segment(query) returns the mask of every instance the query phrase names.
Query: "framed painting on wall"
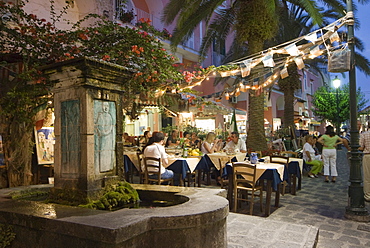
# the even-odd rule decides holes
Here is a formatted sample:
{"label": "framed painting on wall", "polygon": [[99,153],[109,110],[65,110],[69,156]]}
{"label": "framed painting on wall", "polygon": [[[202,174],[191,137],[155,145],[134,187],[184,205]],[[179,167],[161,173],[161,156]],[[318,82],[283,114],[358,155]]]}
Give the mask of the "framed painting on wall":
{"label": "framed painting on wall", "polygon": [[38,164],[53,164],[54,162],[54,146],[55,142],[54,127],[43,127],[37,131],[35,127],[36,152],[38,160]]}

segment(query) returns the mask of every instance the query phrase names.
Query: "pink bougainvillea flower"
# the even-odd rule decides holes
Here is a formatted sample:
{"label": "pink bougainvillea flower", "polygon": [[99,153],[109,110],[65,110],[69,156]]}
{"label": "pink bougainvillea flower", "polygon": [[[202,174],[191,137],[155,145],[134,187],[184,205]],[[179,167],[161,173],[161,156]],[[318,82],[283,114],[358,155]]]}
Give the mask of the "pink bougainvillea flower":
{"label": "pink bougainvillea flower", "polygon": [[104,55],[102,58],[102,60],[106,61],[110,61],[110,56],[108,55]]}

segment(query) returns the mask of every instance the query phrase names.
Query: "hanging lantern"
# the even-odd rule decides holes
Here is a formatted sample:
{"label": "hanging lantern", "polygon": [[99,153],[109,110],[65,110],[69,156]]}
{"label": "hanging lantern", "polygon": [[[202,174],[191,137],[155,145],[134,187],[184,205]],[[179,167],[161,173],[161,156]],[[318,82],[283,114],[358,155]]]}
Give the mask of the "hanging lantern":
{"label": "hanging lantern", "polygon": [[350,70],[350,56],[351,52],[348,48],[344,48],[346,49],[337,50],[330,54],[329,53],[328,60],[328,71],[331,72],[345,72]]}

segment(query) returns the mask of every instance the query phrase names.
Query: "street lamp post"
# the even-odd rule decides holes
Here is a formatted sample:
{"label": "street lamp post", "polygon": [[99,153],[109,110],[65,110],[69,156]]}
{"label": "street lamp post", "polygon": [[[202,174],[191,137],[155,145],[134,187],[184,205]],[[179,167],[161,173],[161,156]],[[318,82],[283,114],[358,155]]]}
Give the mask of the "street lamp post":
{"label": "street lamp post", "polygon": [[338,92],[340,85],[340,79],[336,76],[334,80],[333,81],[333,85],[336,90],[336,105],[337,115],[336,122],[337,120],[336,127],[337,135],[341,134],[340,133],[340,126],[339,109],[339,99]]}
{"label": "street lamp post", "polygon": [[369,213],[365,207],[363,187],[362,186],[361,163],[360,154],[358,150],[359,146],[359,132],[357,126],[357,110],[356,83],[356,79],[354,57],[354,21],[352,0],[346,0],[347,8],[347,17],[348,39],[348,46],[351,52],[349,77],[350,97],[350,117],[351,131],[350,129],[351,137],[350,166],[350,176],[349,180],[350,184],[348,191],[349,200],[346,208],[345,217],[349,219],[360,221],[369,221]]}

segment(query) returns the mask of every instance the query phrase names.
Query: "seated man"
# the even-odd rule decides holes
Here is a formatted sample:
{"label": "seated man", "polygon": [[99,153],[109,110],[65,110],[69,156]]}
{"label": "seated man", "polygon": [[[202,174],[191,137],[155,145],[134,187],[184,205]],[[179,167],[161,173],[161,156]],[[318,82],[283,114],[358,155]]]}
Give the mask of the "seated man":
{"label": "seated man", "polygon": [[247,151],[246,147],[246,143],[239,139],[239,133],[237,132],[232,132],[231,135],[231,141],[227,143],[225,147],[224,148],[225,151],[229,149],[234,150],[232,151],[246,153]]}
{"label": "seated man", "polygon": [[[164,140],[164,134],[160,132],[153,132],[153,135],[151,140],[148,145],[144,150],[144,156],[147,157],[160,158],[162,161],[161,167],[159,168],[161,172],[161,177],[162,179],[166,179],[173,178],[174,174],[173,171],[166,169],[164,166],[168,165],[168,156],[163,146]],[[156,179],[157,175],[152,173],[153,174],[149,174],[149,177]],[[158,162],[152,160],[151,164],[156,165],[158,165]],[[154,171],[152,172],[156,172],[158,171]],[[149,173],[151,172],[150,170]]]}

